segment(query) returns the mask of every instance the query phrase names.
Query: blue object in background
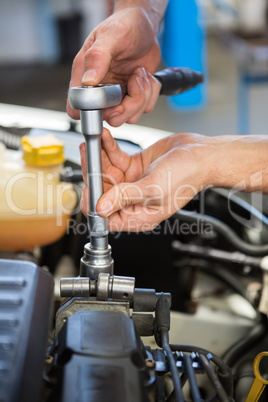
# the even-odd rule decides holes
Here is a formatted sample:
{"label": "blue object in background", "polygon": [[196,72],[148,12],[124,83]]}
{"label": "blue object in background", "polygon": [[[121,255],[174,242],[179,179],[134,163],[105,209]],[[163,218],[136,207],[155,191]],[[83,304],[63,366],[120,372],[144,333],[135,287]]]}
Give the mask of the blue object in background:
{"label": "blue object in background", "polygon": [[36,18],[37,22],[40,45],[41,59],[43,63],[52,64],[59,61],[60,56],[60,51],[58,33],[55,20],[52,13],[50,5],[47,0],[37,0],[36,5]]}
{"label": "blue object in background", "polygon": [[169,0],[165,18],[165,27],[162,44],[162,53],[168,67],[187,67],[205,73],[205,83],[183,94],[174,96],[168,98],[168,102],[173,109],[188,110],[204,107],[207,103],[207,62],[206,39],[206,34],[204,24],[204,10],[200,5],[198,0]]}

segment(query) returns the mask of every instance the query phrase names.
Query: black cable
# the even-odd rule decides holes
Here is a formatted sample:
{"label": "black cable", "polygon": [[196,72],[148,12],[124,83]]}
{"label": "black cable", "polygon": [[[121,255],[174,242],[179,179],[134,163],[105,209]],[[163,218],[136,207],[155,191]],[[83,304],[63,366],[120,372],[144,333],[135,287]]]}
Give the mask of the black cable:
{"label": "black cable", "polygon": [[189,353],[194,352],[200,354],[211,355],[211,361],[219,368],[220,372],[224,375],[229,375],[231,371],[229,367],[227,365],[220,357],[209,351],[203,348],[192,345],[176,344],[170,344],[170,347],[172,351],[176,351],[189,352]]}
{"label": "black cable", "polygon": [[217,401],[217,394],[215,394],[210,398],[205,402],[213,402]]}
{"label": "black cable", "polygon": [[[247,294],[245,287],[241,285],[241,284],[236,277],[229,272],[222,268],[217,266],[216,268],[210,268],[210,264],[205,263],[206,261],[202,261],[205,262],[202,264],[198,263],[198,269],[208,275],[222,282],[226,285],[232,290],[234,291],[245,299],[255,310],[258,316],[260,314],[258,310],[256,308],[252,303]],[[187,261],[187,266],[192,267],[197,267],[192,262],[188,263]],[[202,260],[202,258],[201,258],[197,260]]]}
{"label": "black cable", "polygon": [[199,357],[200,362],[203,368],[206,373],[212,384],[215,388],[220,402],[229,402],[229,399],[224,389],[213,368],[208,360],[206,356],[201,354]]}
{"label": "black cable", "polygon": [[194,223],[201,221],[209,224],[231,244],[237,249],[242,252],[248,255],[257,256],[263,256],[268,254],[268,245],[253,245],[246,242],[239,238],[237,234],[224,223],[218,219],[207,215],[183,210],[180,210],[173,215],[173,218],[178,218],[182,220],[187,222]]}
{"label": "black cable", "polygon": [[184,400],[179,376],[175,360],[174,359],[173,354],[170,348],[169,343],[169,337],[168,333],[170,328],[170,308],[169,303],[165,295],[162,293],[159,298],[156,304],[155,315],[156,332],[160,335],[161,345],[166,355],[168,362],[174,386],[175,396],[175,401],[180,402]]}
{"label": "black cable", "polygon": [[202,401],[197,384],[194,370],[192,366],[192,361],[190,357],[186,354],[184,354],[183,357],[185,369],[187,373],[189,379],[191,394],[193,402],[200,402]]}
{"label": "black cable", "polygon": [[[202,401],[196,381],[194,369],[193,370],[191,358],[186,354],[181,354],[183,355],[182,357],[184,365],[184,370],[180,378],[181,388],[182,386],[182,389],[189,378],[192,401],[195,402],[202,402]],[[166,402],[173,402],[175,397],[174,390],[173,390]]]}
{"label": "black cable", "polygon": [[[240,358],[251,348],[261,341],[266,335],[268,330],[267,323],[267,319],[266,315],[260,313],[254,306],[248,298],[239,284],[238,287],[234,280],[232,283],[232,277],[228,275],[221,270],[221,274],[216,270],[208,270],[204,269],[204,271],[221,280],[231,287],[234,290],[248,301],[255,310],[257,315],[256,325],[250,329],[249,333],[232,346],[226,351],[222,357],[223,360],[216,356],[216,360],[214,360],[214,355],[212,360],[216,365],[220,367],[219,365],[224,359],[225,365],[230,371],[229,367],[233,367],[233,366],[237,361]],[[189,351],[187,352],[194,351],[198,353],[212,353],[203,349],[194,346],[190,346],[188,350],[188,345],[170,345],[172,350]],[[200,268],[203,270],[203,266]],[[228,383],[231,384],[228,379]],[[224,369],[224,366],[221,367]]]}
{"label": "black cable", "polygon": [[[268,328],[267,325],[267,317],[259,312],[249,299],[245,291],[238,281],[231,275],[224,271],[219,269],[211,270],[202,265],[200,268],[204,272],[209,274],[222,281],[248,301],[255,310],[257,314],[256,324],[249,332],[247,336],[245,336],[227,350],[222,357],[224,360],[227,366],[232,367],[237,361],[241,357],[264,338],[267,333]],[[217,364],[216,362],[213,363]]]}
{"label": "black cable", "polygon": [[180,379],[181,387],[183,388],[186,383],[188,379],[188,374],[187,376],[186,372],[183,372],[180,377]]}
{"label": "black cable", "polygon": [[175,401],[178,402],[184,401],[180,380],[173,354],[169,345],[168,332],[166,328],[161,328],[160,331],[162,346],[164,351],[165,351],[169,365],[169,367],[171,374],[174,386],[175,396]]}
{"label": "black cable", "polygon": [[219,263],[230,264],[240,266],[249,266],[252,268],[260,270],[263,257],[249,256],[245,254],[238,251],[227,251],[220,249],[216,249],[210,246],[206,246],[192,243],[184,243],[178,240],[174,240],[172,243],[172,247],[175,252],[181,254],[189,256],[193,258],[201,258],[207,260],[211,260]]}
{"label": "black cable", "polygon": [[230,348],[226,351],[222,357],[227,365],[232,368],[234,364],[253,347],[260,343],[267,334],[268,329],[267,324],[267,316],[263,314],[259,314],[259,319],[257,323],[254,327],[250,329],[249,333],[240,340]]}
{"label": "black cable", "polygon": [[241,296],[250,303],[251,306],[254,307],[247,294],[246,290],[236,278],[232,274],[225,270],[219,267],[215,269],[211,269],[210,267],[206,267],[205,265],[200,265],[199,267],[201,271],[208,275],[213,277],[220,281],[229,287],[233,291]]}
{"label": "black cable", "polygon": [[222,188],[214,188],[210,190],[210,191],[222,197],[227,201],[229,201],[239,207],[246,211],[258,220],[265,224],[265,226],[268,226],[268,219],[266,215],[265,215],[261,212],[255,207],[243,199],[236,195],[231,193],[230,192],[229,190]]}
{"label": "black cable", "polygon": [[172,351],[177,351],[190,352],[188,353],[194,352],[200,355],[202,354],[210,356],[210,360],[218,367],[218,375],[221,382],[229,398],[232,399],[233,397],[233,375],[232,371],[220,357],[209,351],[203,348],[191,345],[177,344],[171,344],[170,347]]}

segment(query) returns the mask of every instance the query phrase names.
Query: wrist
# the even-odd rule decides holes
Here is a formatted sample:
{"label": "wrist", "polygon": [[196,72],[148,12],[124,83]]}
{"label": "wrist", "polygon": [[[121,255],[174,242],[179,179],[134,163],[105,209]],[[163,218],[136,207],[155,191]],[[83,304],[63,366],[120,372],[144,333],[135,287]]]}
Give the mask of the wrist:
{"label": "wrist", "polygon": [[267,136],[220,136],[205,139],[207,144],[211,150],[208,160],[208,186],[230,188],[235,188],[242,191],[248,192],[264,190],[266,193],[268,189],[267,177],[268,171],[267,163],[268,155],[268,140]]}
{"label": "wrist", "polygon": [[152,26],[154,30],[156,35],[158,31],[161,20],[162,21],[166,8],[168,0],[114,0],[114,8],[113,13],[114,13],[128,9],[135,8],[140,8],[146,15]]}

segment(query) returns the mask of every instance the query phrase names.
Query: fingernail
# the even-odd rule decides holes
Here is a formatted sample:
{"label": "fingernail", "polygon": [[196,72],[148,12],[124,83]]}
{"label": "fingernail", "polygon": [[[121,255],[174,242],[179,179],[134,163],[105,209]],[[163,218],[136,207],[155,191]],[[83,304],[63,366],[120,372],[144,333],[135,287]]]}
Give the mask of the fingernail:
{"label": "fingernail", "polygon": [[111,216],[113,205],[111,201],[104,201],[100,206],[101,212],[104,216],[108,217],[110,214]]}
{"label": "fingernail", "polygon": [[139,73],[143,78],[147,79],[147,72],[144,67],[142,67],[139,69]]}
{"label": "fingernail", "polygon": [[84,85],[87,85],[92,84],[92,81],[95,82],[97,77],[97,71],[95,70],[88,70],[88,72],[87,70],[83,76],[82,81],[83,86]]}
{"label": "fingernail", "polygon": [[139,86],[142,90],[144,90],[143,81],[143,80],[139,75],[137,78],[136,76],[136,80]]}

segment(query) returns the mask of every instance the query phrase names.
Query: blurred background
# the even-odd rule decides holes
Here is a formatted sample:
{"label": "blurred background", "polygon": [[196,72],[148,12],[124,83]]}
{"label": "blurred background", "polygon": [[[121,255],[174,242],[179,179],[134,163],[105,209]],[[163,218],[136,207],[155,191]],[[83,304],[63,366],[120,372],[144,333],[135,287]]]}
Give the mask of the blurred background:
{"label": "blurred background", "polygon": [[[206,84],[184,95],[168,100],[164,98],[159,100],[153,112],[140,118],[140,125],[176,132],[191,131],[209,135],[220,134],[247,133],[266,134],[268,129],[268,41],[267,36],[268,0],[170,0],[167,12],[159,34],[163,56],[162,66],[187,66],[204,72],[206,76]],[[64,112],[72,61],[88,34],[97,24],[112,12],[113,0],[23,0],[1,1],[0,26],[0,103],[30,106]]]}

